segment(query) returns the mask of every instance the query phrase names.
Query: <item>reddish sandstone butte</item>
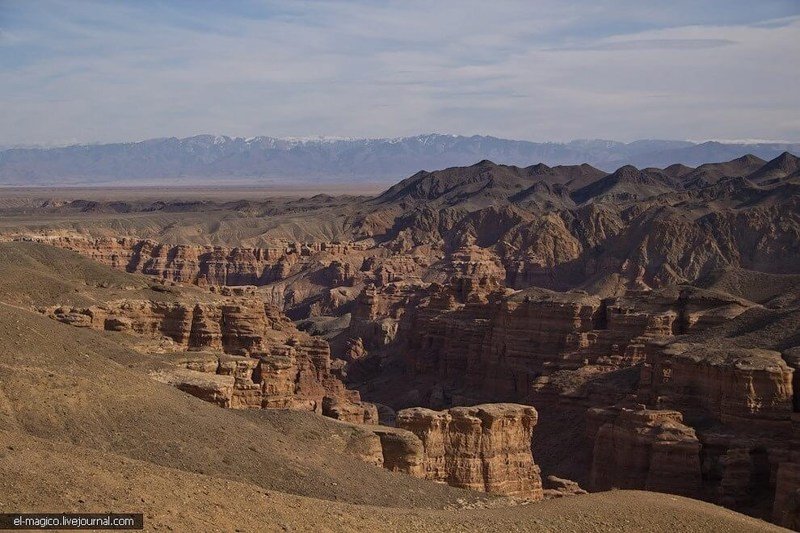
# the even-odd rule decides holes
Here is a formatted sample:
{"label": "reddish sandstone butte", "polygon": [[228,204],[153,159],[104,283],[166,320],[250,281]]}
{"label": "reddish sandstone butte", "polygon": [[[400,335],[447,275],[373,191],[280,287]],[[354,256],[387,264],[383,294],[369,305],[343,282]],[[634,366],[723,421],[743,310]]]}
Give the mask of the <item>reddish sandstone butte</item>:
{"label": "reddish sandstone butte", "polygon": [[421,408],[402,409],[397,415],[397,425],[414,433],[422,441],[424,448],[424,477],[460,487],[492,493],[518,496],[534,499],[542,499],[542,485],[538,467],[534,462],[531,450],[531,436],[538,417],[533,407],[513,404],[485,404],[471,407],[458,407],[443,411],[433,411]]}

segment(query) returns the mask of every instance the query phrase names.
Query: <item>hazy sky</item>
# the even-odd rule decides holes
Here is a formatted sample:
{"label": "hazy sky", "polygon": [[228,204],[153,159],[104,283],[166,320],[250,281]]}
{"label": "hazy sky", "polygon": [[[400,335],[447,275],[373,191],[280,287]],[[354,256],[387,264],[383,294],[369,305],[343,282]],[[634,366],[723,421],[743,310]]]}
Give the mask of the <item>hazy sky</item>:
{"label": "hazy sky", "polygon": [[531,140],[568,140],[576,138],[774,139],[800,142],[800,0],[641,1],[565,0],[525,1],[289,1],[164,1],[0,0],[0,145],[43,144],[128,140],[209,133],[233,135],[393,137],[428,132],[490,135]]}

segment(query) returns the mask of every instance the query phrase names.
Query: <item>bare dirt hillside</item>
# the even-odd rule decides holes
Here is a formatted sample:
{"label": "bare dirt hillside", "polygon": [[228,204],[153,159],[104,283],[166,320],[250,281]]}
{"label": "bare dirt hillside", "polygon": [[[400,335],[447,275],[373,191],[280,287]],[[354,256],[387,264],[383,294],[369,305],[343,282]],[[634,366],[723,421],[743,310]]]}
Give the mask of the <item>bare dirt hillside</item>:
{"label": "bare dirt hillside", "polygon": [[558,531],[568,532],[601,531],[676,531],[693,532],[716,531],[783,531],[777,527],[712,505],[682,497],[635,491],[617,491],[543,502],[527,506],[449,510],[402,509],[341,503],[275,492],[238,480],[183,471],[59,442],[38,439],[7,431],[0,431],[0,497],[4,507],[24,511],[40,511],[44,506],[81,512],[105,512],[109,509],[125,512],[145,512],[146,530],[263,531]]}
{"label": "bare dirt hillside", "polygon": [[[0,374],[2,385],[2,426],[37,437],[102,450],[166,467],[243,480],[265,488],[313,497],[367,504],[410,506],[443,505],[471,495],[439,485],[431,485],[403,476],[391,475],[352,458],[330,452],[325,439],[304,441],[275,430],[266,420],[243,416],[235,411],[220,409],[158,382],[128,365],[137,365],[142,356],[95,332],[79,330],[4,304],[0,310],[0,349],[5,354]],[[297,429],[301,436],[304,430],[301,423]]]}

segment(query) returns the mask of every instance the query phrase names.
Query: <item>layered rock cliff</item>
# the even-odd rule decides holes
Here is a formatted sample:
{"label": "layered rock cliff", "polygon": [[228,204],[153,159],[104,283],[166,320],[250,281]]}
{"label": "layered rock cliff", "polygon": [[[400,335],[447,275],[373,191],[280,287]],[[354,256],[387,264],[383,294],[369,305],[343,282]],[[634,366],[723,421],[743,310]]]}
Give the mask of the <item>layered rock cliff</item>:
{"label": "layered rock cliff", "polygon": [[[532,434],[537,421],[537,412],[533,407],[510,404],[488,404],[471,407],[461,407],[439,412],[422,408],[402,409],[396,416],[397,427],[378,426],[378,412],[375,405],[357,400],[359,396],[338,391],[338,396],[324,395],[320,405],[308,397],[307,389],[293,388],[289,377],[292,366],[287,361],[271,357],[220,356],[214,364],[212,354],[198,352],[194,358],[189,352],[181,361],[182,369],[156,372],[153,376],[199,398],[226,408],[283,408],[316,410],[322,414],[346,423],[359,425],[358,434],[363,436],[365,431],[376,438],[358,447],[355,455],[366,462],[397,472],[466,489],[533,500],[542,499],[543,493],[539,467],[534,462],[531,447]],[[558,495],[571,493],[562,488]]]}
{"label": "layered rock cliff", "polygon": [[146,274],[170,281],[208,286],[265,285],[285,278],[299,269],[295,266],[310,263],[312,256],[321,255],[328,257],[334,284],[342,285],[354,269],[349,263],[334,263],[336,257],[342,258],[351,252],[363,250],[364,246],[357,243],[318,243],[281,242],[270,248],[252,248],[188,245],[168,245],[145,239],[125,238],[89,238],[78,236],[33,237],[37,241],[78,252],[103,264],[128,271]]}
{"label": "layered rock cliff", "polygon": [[590,409],[587,414],[587,429],[590,441],[594,443],[591,477],[591,485],[594,490],[623,489],[641,489],[678,494],[694,497],[700,496],[702,484],[701,457],[700,453],[701,445],[693,429],[683,424],[683,417],[679,411],[649,410],[642,406],[634,409]]}
{"label": "layered rock cliff", "polygon": [[[358,393],[348,389],[332,371],[330,351],[328,343],[300,331],[277,309],[254,298],[224,298],[216,301],[206,302],[135,300],[118,300],[87,308],[57,307],[41,310],[57,320],[79,326],[129,333],[166,342],[158,350],[214,351],[218,353],[217,364],[199,366],[193,361],[191,367],[172,375],[162,375],[161,379],[228,408],[294,408],[322,412],[324,397],[338,398],[350,402],[358,402]],[[365,409],[354,404],[351,410]],[[348,412],[343,418],[355,416]]]}
{"label": "layered rock cliff", "polygon": [[358,392],[348,390],[333,372],[328,344],[299,330],[278,309],[251,297],[222,297],[204,302],[137,300],[119,300],[85,308],[62,306],[39,309],[54,319],[77,326],[127,333],[161,342],[158,346],[149,345],[142,347],[151,353],[155,350],[168,354],[181,353],[174,366],[153,371],[152,377],[220,407],[238,409],[288,408],[314,411],[350,424],[368,425],[377,438],[369,453],[362,454],[364,460],[391,470],[468,489],[535,500],[542,498],[541,479],[531,451],[531,437],[538,418],[533,407],[509,404],[492,404],[458,408],[439,413],[425,409],[410,409],[396,413],[397,428],[377,427],[378,411],[375,405],[360,401]]}
{"label": "layered rock cliff", "polygon": [[649,346],[647,358],[642,370],[638,395],[641,401],[658,407],[679,409],[689,418],[696,420],[710,419],[731,426],[751,430],[758,428],[786,434],[790,431],[793,406],[793,369],[789,367],[777,351],[729,346],[712,347],[705,344],[692,344],[664,341],[654,341]]}
{"label": "layered rock cliff", "polygon": [[454,382],[470,391],[472,397],[520,401],[541,390],[539,377],[563,370],[575,370],[590,366],[599,366],[607,371],[637,364],[645,359],[647,341],[687,333],[696,333],[737,316],[754,305],[733,297],[689,287],[664,289],[660,291],[629,291],[623,297],[603,299],[580,291],[561,293],[539,289],[530,289],[507,296],[498,291],[486,302],[461,302],[450,288],[434,290],[408,322],[406,355],[410,368],[418,373],[437,376],[440,380]]}
{"label": "layered rock cliff", "polygon": [[[50,226],[92,237],[32,237],[90,256],[105,264],[172,282],[208,286],[220,301],[137,301],[47,312],[73,325],[131,332],[157,340],[159,350],[215,350],[214,361],[193,361],[163,380],[225,407],[290,407],[312,409],[348,422],[372,423],[378,410],[342,388],[339,377],[347,376],[364,394],[395,409],[419,404],[438,409],[501,400],[539,405],[543,420],[562,409],[580,419],[588,407],[588,446],[578,451],[579,438],[565,440],[553,420],[564,422],[568,438],[576,433],[567,421],[550,418],[549,439],[570,449],[553,454],[586,453],[596,489],[620,486],[692,494],[761,515],[767,501],[781,523],[794,524],[798,463],[790,434],[794,413],[799,410],[796,346],[800,228],[796,167],[777,174],[755,172],[764,162],[748,159],[700,169],[636,169],[627,165],[611,175],[585,168],[507,167],[484,161],[471,167],[416,174],[376,198],[347,205],[346,200],[316,212],[312,202],[284,209],[295,217],[273,221],[236,211],[227,219],[229,246],[206,246],[199,242],[226,242],[225,232],[182,238],[181,229],[136,227],[140,235],[175,243],[185,238],[197,244],[176,246],[145,239],[93,239],[110,233],[83,227]],[[495,442],[495,423],[477,426],[478,415],[420,411],[397,416],[403,428],[375,429],[382,450],[377,465],[459,485],[524,493],[530,489],[500,480],[525,470],[518,428],[512,444],[484,449],[483,441]],[[236,296],[259,297],[297,318],[311,321],[341,359],[332,360],[326,342],[300,334],[273,310],[222,298]],[[263,225],[239,242],[243,225]],[[317,244],[293,243],[294,235]]]}
{"label": "layered rock cliff", "polygon": [[793,430],[789,448],[783,462],[778,465],[776,475],[775,497],[772,512],[773,521],[778,524],[794,530],[800,530],[800,413],[792,413],[792,426]]}
{"label": "layered rock cliff", "polygon": [[640,488],[702,497],[730,507],[763,514],[774,500],[775,514],[785,521],[793,484],[790,434],[795,416],[794,409],[793,371],[777,351],[741,347],[724,340],[700,344],[652,338],[645,346],[646,359],[640,366],[637,400],[647,405],[589,409],[587,416],[587,433],[593,449],[592,484],[594,489],[623,488]]}
{"label": "layered rock cliff", "polygon": [[[766,321],[764,308],[725,293],[685,286],[652,291],[627,291],[622,297],[604,298],[575,291],[562,294],[537,288],[519,292],[495,291],[484,301],[464,301],[454,286],[430,285],[416,308],[403,307],[396,343],[406,362],[409,376],[423,404],[433,406],[468,404],[489,400],[532,402],[545,410],[596,407],[594,420],[589,416],[587,447],[594,467],[587,480],[594,489],[621,487],[687,494],[763,515],[765,505],[772,505],[780,464],[786,479],[793,467],[787,463],[787,434],[794,405],[794,376],[792,366],[779,351],[744,347],[749,341],[731,342],[714,336],[735,337]],[[432,449],[440,449],[444,416],[427,416]],[[373,320],[381,320],[383,290],[375,289],[369,297]],[[441,475],[442,460],[425,463],[432,476]],[[627,408],[606,408],[620,401]]]}
{"label": "layered rock cliff", "polygon": [[538,416],[533,407],[510,404],[485,404],[469,407],[458,407],[443,411],[433,411],[422,408],[405,409],[398,412],[396,422],[398,427],[411,431],[422,441],[424,452],[423,468],[425,478],[445,482],[454,486],[498,494],[511,495],[534,499],[542,499],[542,487],[539,469],[534,462],[531,451],[531,439]]}

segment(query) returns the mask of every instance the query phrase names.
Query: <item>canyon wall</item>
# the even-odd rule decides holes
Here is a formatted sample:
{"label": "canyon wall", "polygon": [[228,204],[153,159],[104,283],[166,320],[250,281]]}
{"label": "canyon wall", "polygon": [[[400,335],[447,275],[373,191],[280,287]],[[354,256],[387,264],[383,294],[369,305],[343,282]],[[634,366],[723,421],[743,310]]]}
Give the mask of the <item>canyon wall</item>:
{"label": "canyon wall", "polygon": [[774,515],[779,523],[788,523],[795,484],[791,433],[797,416],[793,411],[794,389],[794,371],[777,351],[743,348],[723,342],[696,344],[661,338],[651,340],[645,345],[646,360],[641,364],[637,397],[640,405],[590,409],[587,413],[587,435],[593,447],[592,488],[599,490],[613,488],[641,488],[705,498],[729,507],[767,514],[766,505],[774,505]]}
{"label": "canyon wall", "polygon": [[538,391],[538,377],[563,370],[576,370],[589,366],[598,366],[607,371],[632,366],[645,360],[645,346],[650,340],[701,331],[739,315],[753,305],[729,296],[688,287],[666,289],[659,291],[628,291],[624,297],[602,299],[579,291],[562,293],[539,289],[529,289],[509,295],[499,292],[485,302],[461,302],[452,289],[432,287],[428,298],[408,323],[406,354],[409,368],[417,374],[435,375],[439,380],[459,383],[475,402],[485,398],[506,401],[522,401]]}
{"label": "canyon wall", "polygon": [[[168,245],[149,240],[130,238],[89,238],[78,236],[55,236],[51,237],[30,237],[29,239],[77,252],[103,264],[129,272],[147,274],[169,281],[209,286],[264,285],[286,278],[296,265],[309,262],[311,257],[318,254],[325,254],[332,258],[345,258],[349,253],[366,249],[362,244],[348,242],[316,243],[283,242],[269,248],[250,248],[192,245]],[[347,278],[353,269],[351,265],[340,262],[334,265],[330,272],[334,278]],[[339,279],[337,284],[344,284],[346,279]]]}
{"label": "canyon wall", "polygon": [[701,491],[702,479],[700,450],[701,445],[693,429],[683,424],[683,417],[679,411],[649,410],[641,406],[634,409],[590,409],[587,413],[587,431],[590,442],[594,443],[591,477],[591,487],[596,490],[621,489],[642,489],[698,497]]}
{"label": "canyon wall", "polygon": [[[794,371],[779,351],[745,348],[720,341],[703,341],[705,334],[759,306],[723,293],[690,287],[672,287],[655,291],[627,291],[623,297],[602,298],[577,291],[562,293],[533,288],[518,292],[498,291],[484,299],[467,299],[452,285],[430,285],[418,308],[405,310],[396,335],[411,378],[418,377],[414,387],[430,387],[430,395],[419,394],[430,405],[467,405],[490,401],[514,401],[558,408],[559,403],[590,408],[587,445],[591,453],[590,485],[597,491],[614,487],[653,490],[705,498],[738,509],[755,509],[762,516],[766,505],[792,485],[793,464],[786,460],[794,397]],[[433,449],[441,449],[446,416],[418,415]],[[433,479],[445,471],[441,460],[431,460],[423,465]],[[371,310],[381,310],[384,287],[370,293]],[[370,314],[375,321],[381,318],[380,311]],[[624,407],[607,408],[620,401]]]}
{"label": "canyon wall", "polygon": [[793,409],[793,369],[786,364],[780,352],[769,350],[663,341],[653,341],[648,347],[646,360],[642,367],[638,395],[641,402],[661,408],[680,409],[686,417],[695,420],[711,419],[726,425],[751,431],[757,428],[785,435],[791,431],[791,416]]}
{"label": "canyon wall", "polygon": [[[775,497],[772,512],[773,521],[778,524],[791,529],[800,530],[800,412],[798,412],[798,402],[795,398],[795,411],[791,415],[792,432],[787,451],[780,460],[775,477]],[[793,384],[796,391],[800,374],[797,369],[800,364],[800,348],[795,347],[784,352],[783,357],[791,367],[795,369]]]}
{"label": "canyon wall", "polygon": [[789,448],[783,462],[779,464],[776,475],[776,487],[772,518],[775,523],[794,530],[800,530],[800,413],[792,413],[792,424],[793,430]]}
{"label": "canyon wall", "polygon": [[[499,413],[483,405],[438,412],[420,408],[399,411],[395,428],[377,428],[378,410],[343,385],[344,361],[332,360],[328,343],[297,330],[277,307],[263,304],[257,287],[224,287],[228,284],[264,285],[305,269],[311,256],[322,265],[315,283],[345,287],[351,318],[342,334],[343,358],[351,364],[399,353],[409,378],[423,380],[418,404],[441,407],[498,401],[535,403],[544,395],[587,408],[587,447],[592,451],[590,481],[591,489],[636,488],[702,497],[738,509],[770,504],[776,521],[788,525],[796,522],[800,471],[790,441],[796,380],[792,361],[778,352],[703,341],[698,336],[755,308],[754,304],[723,293],[684,286],[650,290],[629,290],[620,296],[604,298],[581,291],[557,292],[536,288],[514,291],[502,287],[508,272],[496,255],[466,242],[442,259],[438,271],[422,281],[417,259],[391,261],[360,256],[358,249],[288,246],[281,252],[193,247],[160,247],[138,241],[140,260],[105,245],[77,251],[98,255],[100,262],[174,281],[212,286],[213,301],[177,302],[126,300],[85,308],[53,308],[45,311],[62,322],[168,340],[168,349],[216,353],[216,361],[191,360],[182,368],[156,377],[200,398],[228,408],[287,408],[312,410],[341,421],[374,426],[381,456],[367,459],[389,469],[466,488],[541,499],[542,483],[530,451],[530,432],[537,418],[514,410]],[[610,377],[636,375],[630,386]],[[343,310],[322,303],[318,312]]]}
{"label": "canyon wall", "polygon": [[[360,407],[358,392],[347,389],[333,369],[328,343],[298,330],[279,310],[255,298],[227,298],[210,302],[162,302],[150,300],[120,300],[86,308],[57,307],[40,310],[57,320],[74,325],[110,331],[125,332],[162,342],[156,349],[163,351],[212,351],[217,359],[202,364],[190,358],[185,369],[177,373],[162,375],[161,379],[220,405],[235,408],[291,408],[323,412],[323,398],[329,397],[355,403],[350,411]],[[344,408],[341,413],[346,419],[355,415]]]}
{"label": "canyon wall", "polygon": [[422,477],[459,487],[496,494],[517,496],[535,500],[542,498],[542,485],[538,466],[534,462],[531,450],[531,439],[538,417],[534,407],[511,404],[484,404],[470,407],[458,407],[443,411],[434,411],[423,408],[404,409],[398,412],[396,422],[398,427],[409,431],[420,439],[423,448]]}

